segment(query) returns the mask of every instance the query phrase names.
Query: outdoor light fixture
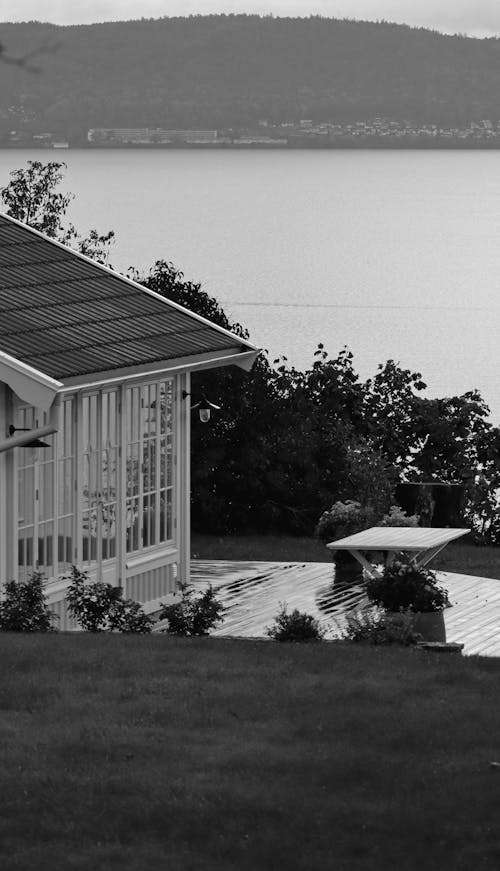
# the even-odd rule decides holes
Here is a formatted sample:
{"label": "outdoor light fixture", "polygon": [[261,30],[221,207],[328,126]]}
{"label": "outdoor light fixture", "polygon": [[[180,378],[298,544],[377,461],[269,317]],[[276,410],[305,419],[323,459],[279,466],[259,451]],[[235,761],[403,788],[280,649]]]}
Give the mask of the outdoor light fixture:
{"label": "outdoor light fixture", "polygon": [[[37,438],[18,446],[20,447],[29,448],[27,447],[42,448],[46,448],[50,446],[47,443]],[[11,437],[17,432],[31,432],[30,428],[21,428],[10,425],[9,428],[9,434]]]}
{"label": "outdoor light fixture", "polygon": [[[207,400],[204,395],[201,400],[191,406],[191,410],[198,409],[200,421],[203,423],[207,423],[210,419],[212,409],[217,412],[221,407]],[[192,394],[184,390],[182,392],[182,398],[185,399]]]}

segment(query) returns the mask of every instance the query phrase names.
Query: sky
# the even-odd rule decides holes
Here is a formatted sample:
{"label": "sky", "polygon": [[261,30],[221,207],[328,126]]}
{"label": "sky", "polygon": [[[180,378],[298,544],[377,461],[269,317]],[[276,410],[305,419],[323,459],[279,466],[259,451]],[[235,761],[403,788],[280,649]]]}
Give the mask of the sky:
{"label": "sky", "polygon": [[500,0],[0,0],[0,22],[36,20],[48,21],[59,24],[86,24],[94,22],[195,14],[224,13],[245,13],[272,14],[276,16],[305,16],[318,14],[328,17],[350,18],[364,20],[384,20],[431,28],[446,33],[461,33],[478,37],[500,36]]}

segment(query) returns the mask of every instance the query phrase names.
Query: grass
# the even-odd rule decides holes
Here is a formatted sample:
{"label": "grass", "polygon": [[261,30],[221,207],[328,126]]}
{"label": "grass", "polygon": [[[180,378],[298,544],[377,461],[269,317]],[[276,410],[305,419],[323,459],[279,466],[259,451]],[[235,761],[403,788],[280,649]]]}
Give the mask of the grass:
{"label": "grass", "polygon": [[[281,561],[302,562],[332,562],[331,554],[322,543],[313,538],[267,535],[229,536],[221,537],[194,533],[192,539],[192,558],[204,559]],[[432,562],[432,568],[482,577],[500,579],[500,548],[488,547],[481,547],[465,542],[452,543]]]}
{"label": "grass", "polygon": [[412,649],[367,648],[349,644],[281,645],[270,642],[81,634],[44,636],[0,635],[0,705],[2,788],[0,795],[0,865],[4,871],[115,871],[229,871],[265,871],[282,867],[290,871],[377,871],[395,867],[409,871],[465,871],[500,868],[498,813],[499,770],[489,764],[500,759],[499,661],[429,653]]}

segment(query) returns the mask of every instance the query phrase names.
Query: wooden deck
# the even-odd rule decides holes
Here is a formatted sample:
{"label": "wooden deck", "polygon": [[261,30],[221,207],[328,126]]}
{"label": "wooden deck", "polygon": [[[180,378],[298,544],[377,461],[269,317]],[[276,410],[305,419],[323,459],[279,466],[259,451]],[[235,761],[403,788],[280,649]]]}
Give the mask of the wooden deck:
{"label": "wooden deck", "polygon": [[[193,585],[201,590],[210,582],[218,591],[218,595],[227,609],[224,623],[212,633],[219,636],[263,637],[267,627],[273,623],[281,603],[286,603],[289,611],[295,608],[315,615],[328,630],[327,638],[339,637],[346,622],[346,616],[350,611],[370,608],[362,583],[351,585],[335,583],[333,564],[326,563],[239,562],[193,560],[191,576]],[[452,607],[445,610],[447,641],[463,643],[465,655],[500,656],[500,581],[465,575],[439,572],[437,577],[448,591]]]}

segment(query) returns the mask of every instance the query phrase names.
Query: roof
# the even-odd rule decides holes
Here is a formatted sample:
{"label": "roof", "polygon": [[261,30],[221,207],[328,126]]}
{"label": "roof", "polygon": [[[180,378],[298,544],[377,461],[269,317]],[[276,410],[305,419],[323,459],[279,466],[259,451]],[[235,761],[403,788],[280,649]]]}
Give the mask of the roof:
{"label": "roof", "polygon": [[389,550],[418,551],[441,546],[470,532],[470,529],[458,528],[401,527],[373,527],[328,544],[329,549],[366,550]]}
{"label": "roof", "polygon": [[0,350],[45,375],[63,382],[74,377],[109,372],[124,374],[160,364],[165,368],[168,361],[228,358],[228,362],[238,362],[238,355],[257,355],[257,348],[239,337],[114,271],[97,263],[14,219],[0,214]]}

